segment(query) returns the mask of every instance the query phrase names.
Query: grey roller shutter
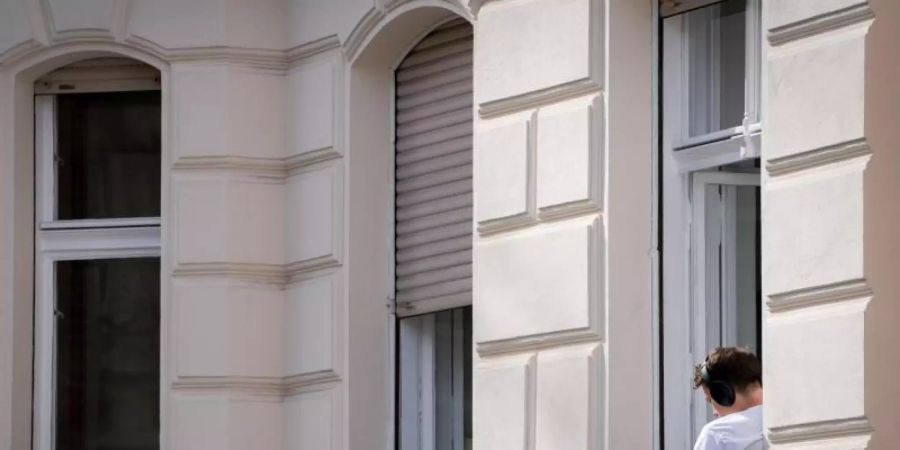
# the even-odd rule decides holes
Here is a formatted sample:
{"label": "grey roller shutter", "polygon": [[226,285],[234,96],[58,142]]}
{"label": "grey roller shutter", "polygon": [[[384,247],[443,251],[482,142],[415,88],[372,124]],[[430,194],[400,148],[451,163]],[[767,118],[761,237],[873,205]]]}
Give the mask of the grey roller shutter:
{"label": "grey roller shutter", "polygon": [[437,28],[412,49],[396,71],[396,94],[395,223],[396,297],[398,315],[405,316],[424,313],[471,304],[472,200],[472,27],[463,20],[455,20]]}

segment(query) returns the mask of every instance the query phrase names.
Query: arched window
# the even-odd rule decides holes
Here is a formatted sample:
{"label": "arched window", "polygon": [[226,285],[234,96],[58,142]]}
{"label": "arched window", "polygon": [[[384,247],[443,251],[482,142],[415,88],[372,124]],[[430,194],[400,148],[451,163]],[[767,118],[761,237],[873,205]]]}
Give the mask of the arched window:
{"label": "arched window", "polygon": [[398,443],[401,450],[437,449],[460,450],[471,448],[472,324],[471,316],[472,278],[472,28],[466,21],[457,18],[436,28],[415,46],[396,69],[395,130],[395,293],[399,330]]}
{"label": "arched window", "polygon": [[96,58],[60,68],[39,79],[35,85],[35,169],[36,173],[35,282],[35,389],[34,448],[39,450],[105,448],[159,448],[160,416],[160,257],[161,102],[158,70],[125,58]]}

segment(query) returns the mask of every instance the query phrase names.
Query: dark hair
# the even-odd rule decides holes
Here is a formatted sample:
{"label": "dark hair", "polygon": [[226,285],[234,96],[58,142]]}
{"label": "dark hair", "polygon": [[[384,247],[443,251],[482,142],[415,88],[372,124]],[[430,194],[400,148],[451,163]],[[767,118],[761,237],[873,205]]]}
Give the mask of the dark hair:
{"label": "dark hair", "polygon": [[710,378],[731,384],[737,392],[745,392],[748,387],[754,384],[762,385],[761,364],[756,355],[747,348],[737,347],[718,347],[709,353],[704,363],[695,367],[694,382],[694,389],[704,386],[705,382],[701,374],[704,364]]}

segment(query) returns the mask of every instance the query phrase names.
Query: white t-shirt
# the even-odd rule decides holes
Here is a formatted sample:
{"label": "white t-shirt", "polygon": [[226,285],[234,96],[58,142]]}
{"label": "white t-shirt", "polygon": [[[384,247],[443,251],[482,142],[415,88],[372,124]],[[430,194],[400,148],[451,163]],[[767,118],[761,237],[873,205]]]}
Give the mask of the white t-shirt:
{"label": "white t-shirt", "polygon": [[740,412],[734,413],[715,419],[704,426],[694,446],[694,450],[760,450],[768,448],[763,435],[762,412],[762,406],[758,405]]}

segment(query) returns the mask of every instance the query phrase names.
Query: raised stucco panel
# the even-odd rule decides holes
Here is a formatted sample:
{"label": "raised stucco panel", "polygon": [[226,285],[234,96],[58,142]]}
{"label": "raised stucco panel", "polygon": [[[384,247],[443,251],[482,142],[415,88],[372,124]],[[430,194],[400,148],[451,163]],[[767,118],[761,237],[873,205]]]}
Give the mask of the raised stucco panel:
{"label": "raised stucco panel", "polygon": [[4,21],[0,25],[0,60],[2,60],[5,53],[17,47],[27,43],[33,39],[31,27],[31,22],[27,3],[23,1],[4,1],[0,3],[0,17]]}
{"label": "raised stucco panel", "polygon": [[276,287],[250,284],[236,285],[225,280],[224,279],[177,279],[173,284],[173,296],[175,307],[175,339],[174,343],[176,383],[196,377],[282,377],[284,372],[282,354],[283,338],[280,320],[284,311],[284,291]]}
{"label": "raised stucco panel", "polygon": [[533,182],[529,168],[533,162],[530,154],[531,138],[529,133],[531,117],[529,112],[496,120],[482,120],[478,124],[474,140],[474,191],[475,217],[481,228],[492,221],[527,219],[527,215],[531,213],[531,200],[530,187]]}
{"label": "raised stucco panel", "polygon": [[486,3],[480,10],[475,33],[475,65],[481,69],[475,72],[475,100],[483,108],[491,103],[555,89],[584,89],[584,85],[602,86],[602,54],[597,37],[601,26],[601,0],[511,0]]}
{"label": "raised stucco panel", "polygon": [[602,282],[600,261],[603,235],[599,220],[588,217],[574,221],[541,226],[510,236],[500,236],[475,242],[473,262],[475,266],[473,299],[475,340],[483,351],[488,351],[492,342],[508,340],[522,340],[523,346],[531,338],[539,340],[572,333],[597,336],[601,334],[600,321]]}
{"label": "raised stucco panel", "polygon": [[[865,416],[864,393],[864,336],[866,308],[871,298],[861,297],[770,314],[767,321],[766,410],[766,426],[771,429],[859,418]],[[809,370],[810,366],[816,368],[814,375]],[[797,344],[815,342],[814,346]]]}
{"label": "raised stucco panel", "polygon": [[491,401],[475,401],[474,406],[474,416],[478,418],[474,423],[474,439],[483,450],[527,450],[531,439],[529,430],[533,412],[532,391],[534,380],[534,360],[532,355],[526,354],[491,360],[482,364],[478,364],[475,369],[474,398],[489,398]]}
{"label": "raised stucco panel", "polygon": [[156,0],[152,1],[132,1],[130,5],[128,35],[153,43],[160,48],[171,49],[217,47],[231,47],[249,49],[266,49],[283,50],[288,46],[285,39],[287,23],[284,14],[284,6],[277,0],[193,0],[189,1],[175,0]]}
{"label": "raised stucco panel", "polygon": [[537,357],[535,412],[535,450],[591,450],[597,448],[600,431],[597,420],[597,406],[601,400],[599,396],[602,380],[599,374],[599,368],[602,363],[601,347],[598,343],[568,348],[566,347],[540,352]]}
{"label": "raised stucco panel", "polygon": [[61,34],[77,32],[109,34],[113,24],[113,13],[116,0],[82,0],[78,1],[64,0],[47,0],[49,6],[55,32]]}
{"label": "raised stucco panel", "polygon": [[815,173],[768,183],[765,189],[766,198],[762,214],[764,240],[762,273],[768,295],[776,294],[863,278],[863,173],[860,169],[860,162],[836,168],[820,169]]}
{"label": "raised stucco panel", "polygon": [[765,142],[766,148],[765,157],[770,160],[808,151],[818,150],[849,143],[864,138],[864,104],[865,26],[854,31],[811,43],[799,42],[770,52],[768,67],[768,88],[769,104]]}

